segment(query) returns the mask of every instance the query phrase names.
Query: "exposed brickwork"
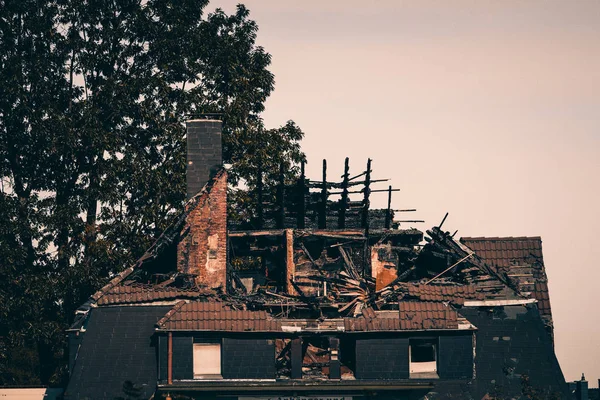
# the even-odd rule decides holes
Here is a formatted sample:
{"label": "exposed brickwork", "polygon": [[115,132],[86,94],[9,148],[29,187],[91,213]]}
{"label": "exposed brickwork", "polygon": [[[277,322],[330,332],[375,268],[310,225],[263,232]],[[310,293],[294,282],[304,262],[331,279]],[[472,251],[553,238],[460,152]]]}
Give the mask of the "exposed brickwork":
{"label": "exposed brickwork", "polygon": [[213,288],[226,287],[227,231],[227,174],[225,170],[221,170],[205,187],[198,195],[197,203],[193,201],[188,204],[192,209],[187,216],[185,224],[181,232],[181,239],[178,244],[177,259],[177,265],[178,271],[195,275],[197,284]]}
{"label": "exposed brickwork", "polygon": [[191,120],[186,123],[187,137],[187,169],[186,178],[188,199],[197,194],[212,177],[221,169],[222,165],[221,121],[215,120]]}
{"label": "exposed brickwork", "polygon": [[274,379],[276,371],[275,364],[275,349],[274,340],[264,339],[241,339],[223,338],[222,365],[222,374],[224,379]]}
{"label": "exposed brickwork", "polygon": [[397,279],[397,265],[398,263],[397,256],[391,249],[391,244],[375,246],[371,247],[371,262],[372,276],[376,281],[376,290],[378,291],[382,289],[392,282]]}

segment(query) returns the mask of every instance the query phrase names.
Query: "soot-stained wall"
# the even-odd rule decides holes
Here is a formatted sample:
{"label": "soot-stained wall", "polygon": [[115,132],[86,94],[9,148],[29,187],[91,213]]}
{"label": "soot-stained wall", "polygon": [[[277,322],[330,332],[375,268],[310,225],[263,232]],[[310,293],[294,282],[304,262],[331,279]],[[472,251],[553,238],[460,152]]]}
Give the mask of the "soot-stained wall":
{"label": "soot-stained wall", "polygon": [[526,305],[480,308],[462,308],[460,313],[477,327],[475,364],[476,368],[476,378],[473,383],[471,393],[476,398],[481,398],[487,393],[497,393],[507,396],[520,394],[522,390],[522,379],[528,376],[531,386],[549,396],[553,394],[568,396],[566,383],[554,352],[551,338],[545,329],[535,304]]}
{"label": "soot-stained wall", "polygon": [[275,366],[275,349],[274,340],[264,339],[234,339],[224,338],[222,346],[222,374],[224,379],[274,379],[276,371]]}
{"label": "soot-stained wall", "polygon": [[409,354],[408,350],[409,342],[409,338],[375,338],[371,339],[356,339],[356,368],[355,375],[357,379],[405,379],[409,378]]}
{"label": "soot-stained wall", "polygon": [[439,336],[438,367],[438,374],[441,379],[471,379],[473,376],[473,337],[470,333],[469,335],[443,336]]}
{"label": "soot-stained wall", "polygon": [[173,343],[172,348],[173,352],[172,357],[172,372],[174,380],[193,379],[194,375],[193,368],[193,336],[183,336],[173,335]]}

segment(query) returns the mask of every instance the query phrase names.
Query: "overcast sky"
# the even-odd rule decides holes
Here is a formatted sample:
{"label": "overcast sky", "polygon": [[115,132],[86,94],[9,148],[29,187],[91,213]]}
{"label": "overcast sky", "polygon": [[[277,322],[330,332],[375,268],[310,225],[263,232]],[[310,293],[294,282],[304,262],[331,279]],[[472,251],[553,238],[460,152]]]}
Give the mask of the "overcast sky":
{"label": "overcast sky", "polygon": [[[276,86],[264,113],[267,126],[276,127],[293,118],[307,134],[302,146],[308,158],[307,173],[319,180],[321,160],[327,158],[330,173],[342,173],[344,157],[350,157],[351,173],[363,171],[368,157],[373,159],[374,178],[392,178],[391,183],[402,190],[394,198],[394,208],[418,208],[409,217],[427,221],[414,226],[423,230],[439,223],[446,212],[451,213],[444,227],[460,236],[542,236],[555,328],[556,351],[567,380],[577,380],[583,371],[594,388],[600,375],[600,203],[600,0],[463,0],[316,1],[248,0],[244,1],[259,26],[258,43],[272,54]],[[220,6],[231,13],[237,0],[213,0],[208,9]],[[385,196],[378,196],[374,206],[385,206]]]}

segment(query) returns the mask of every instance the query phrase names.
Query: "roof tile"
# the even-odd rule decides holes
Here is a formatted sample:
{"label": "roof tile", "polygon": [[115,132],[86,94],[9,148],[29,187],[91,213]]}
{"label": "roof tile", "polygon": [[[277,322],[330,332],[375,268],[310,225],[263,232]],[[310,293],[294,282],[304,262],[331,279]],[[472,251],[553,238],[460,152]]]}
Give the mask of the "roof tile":
{"label": "roof tile", "polygon": [[[483,237],[464,237],[459,240],[474,251],[488,265],[492,267],[506,269],[510,274],[510,269],[515,267],[526,266],[531,267],[533,277],[536,282],[531,297],[539,301],[538,307],[542,315],[551,317],[551,312],[547,282],[542,252],[542,241],[540,237],[491,237],[487,238]],[[525,292],[529,292],[526,282],[521,282],[519,286],[520,291]],[[542,301],[547,301],[543,306]],[[505,251],[508,247],[511,251]]]}
{"label": "roof tile", "polygon": [[146,285],[135,285],[115,286],[107,290],[102,296],[97,299],[97,304],[101,306],[108,305],[131,304],[149,303],[161,301],[166,301],[180,299],[191,299],[200,297],[203,293],[197,290],[187,290],[175,288],[150,286]]}
{"label": "roof tile", "polygon": [[226,304],[218,302],[195,302],[178,304],[157,323],[158,327],[165,330],[176,330],[225,331],[233,331],[237,332],[250,331],[281,331],[281,325],[279,321],[268,319],[266,312],[262,311],[230,310]]}

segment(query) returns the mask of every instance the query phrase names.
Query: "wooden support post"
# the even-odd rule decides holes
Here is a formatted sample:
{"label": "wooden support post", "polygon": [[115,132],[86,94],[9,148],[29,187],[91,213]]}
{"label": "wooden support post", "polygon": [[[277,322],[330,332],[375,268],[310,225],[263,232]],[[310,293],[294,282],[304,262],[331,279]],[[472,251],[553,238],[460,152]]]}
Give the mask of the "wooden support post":
{"label": "wooden support post", "polygon": [[286,293],[293,295],[298,295],[292,283],[295,278],[294,248],[293,229],[286,229],[285,232],[286,259]]}
{"label": "wooden support post", "polygon": [[173,343],[172,332],[168,332],[168,347],[167,352],[168,350],[167,365],[167,383],[170,385],[174,384],[173,383],[172,371],[173,369],[173,364],[172,360],[173,356]]}
{"label": "wooden support post", "polygon": [[327,163],[325,159],[323,161],[323,175],[322,182],[321,201],[318,218],[318,225],[319,229],[326,229],[327,205],[327,196],[328,198],[327,189]]}
{"label": "wooden support post", "polygon": [[279,181],[277,189],[277,202],[279,207],[278,211],[276,227],[280,229],[284,228],[285,220],[285,185],[284,166],[283,161],[280,165],[279,176]]}
{"label": "wooden support post", "polygon": [[305,163],[303,160],[301,163],[301,173],[300,178],[298,182],[298,195],[297,218],[297,226],[300,230],[305,228],[305,196],[306,192],[305,171]]}
{"label": "wooden support post", "polygon": [[346,211],[348,204],[348,194],[349,172],[349,159],[350,158],[346,157],[345,162],[344,172],[342,184],[342,193],[341,198],[339,203],[338,226],[339,229],[345,229],[345,223]]}
{"label": "wooden support post", "polygon": [[369,197],[371,192],[370,187],[371,179],[370,181],[371,171],[371,159],[368,159],[367,165],[367,169],[365,175],[365,180],[363,192],[364,194],[363,202],[362,219],[361,224],[362,228],[368,232],[369,226],[369,210],[370,204]]}
{"label": "wooden support post", "polygon": [[302,379],[302,365],[303,361],[302,352],[302,338],[294,338],[291,342],[291,379]]}
{"label": "wooden support post", "polygon": [[364,245],[363,254],[363,258],[364,262],[362,266],[362,276],[364,277],[370,274],[371,268],[370,260],[371,262],[369,247],[369,215],[370,201],[369,199],[371,191],[370,187],[371,181],[371,160],[369,157],[367,164],[367,169],[365,173],[364,195],[363,202],[362,223],[362,227],[364,230],[366,239]]}
{"label": "wooden support post", "polygon": [[329,350],[330,356],[329,367],[329,379],[341,379],[341,368],[339,342],[340,342],[339,338],[333,337],[329,337]]}
{"label": "wooden support post", "polygon": [[388,191],[388,203],[385,222],[385,227],[386,229],[390,229],[391,221],[391,211],[392,213],[391,207],[392,191],[392,187],[390,184]]}
{"label": "wooden support post", "polygon": [[441,229],[448,216],[449,213],[447,212],[441,222],[438,227],[438,228],[441,232]]}

